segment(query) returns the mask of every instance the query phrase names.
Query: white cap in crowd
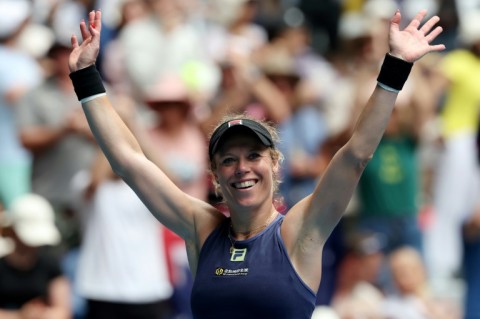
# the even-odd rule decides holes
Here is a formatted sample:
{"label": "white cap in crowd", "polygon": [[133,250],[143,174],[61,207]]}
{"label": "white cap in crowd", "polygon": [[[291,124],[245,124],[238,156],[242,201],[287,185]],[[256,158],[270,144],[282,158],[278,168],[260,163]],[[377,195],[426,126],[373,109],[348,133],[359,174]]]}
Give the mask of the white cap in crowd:
{"label": "white cap in crowd", "polygon": [[380,19],[386,19],[390,20],[398,7],[397,3],[393,0],[367,0],[363,6],[363,11],[366,15]]}
{"label": "white cap in crowd", "polygon": [[0,38],[5,38],[10,36],[24,23],[26,19],[30,17],[31,13],[31,1],[25,0],[0,0],[0,12],[2,13],[2,17],[0,20]]}
{"label": "white cap in crowd", "polygon": [[2,226],[11,226],[20,240],[25,244],[29,246],[35,247],[47,245],[55,245],[59,243],[61,239],[60,233],[55,225],[54,210],[50,203],[43,197],[39,195],[30,193],[21,196],[14,200],[7,211],[3,215],[2,222]]}
{"label": "white cap in crowd", "polygon": [[480,42],[480,10],[476,9],[463,14],[460,17],[459,40],[463,45],[471,46],[477,42]]}
{"label": "white cap in crowd", "polygon": [[339,23],[339,35],[341,39],[346,40],[351,40],[359,38],[371,36],[372,34],[372,27],[370,17],[369,17],[361,12],[345,12],[341,17]]}

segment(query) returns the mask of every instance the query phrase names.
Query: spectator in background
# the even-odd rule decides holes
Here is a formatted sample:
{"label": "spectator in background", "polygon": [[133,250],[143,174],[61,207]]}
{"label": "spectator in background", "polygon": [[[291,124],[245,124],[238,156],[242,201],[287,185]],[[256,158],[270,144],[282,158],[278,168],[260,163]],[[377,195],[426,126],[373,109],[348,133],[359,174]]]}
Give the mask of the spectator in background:
{"label": "spectator in background", "polygon": [[[373,233],[382,241],[382,248],[385,256],[398,247],[408,245],[423,252],[423,235],[417,218],[421,205],[421,180],[418,153],[422,131],[425,124],[434,113],[435,98],[429,89],[427,80],[424,76],[424,68],[422,60],[411,74],[412,81],[407,84],[399,95],[384,134],[376,150],[360,178],[356,198],[356,229]],[[367,13],[351,13],[343,17],[341,29],[343,34],[349,33],[350,54],[354,54],[354,60],[350,60],[348,76],[353,89],[351,121],[353,125],[359,111],[369,98],[368,93],[376,86],[376,75],[383,59],[378,52],[386,50],[376,42],[384,42],[388,35],[388,21],[381,14],[370,11]],[[378,284],[385,290],[391,289],[391,280],[385,264],[384,271],[379,272]],[[346,128],[349,133],[352,128]]]}
{"label": "spectator in background", "polygon": [[45,198],[33,193],[27,193],[15,199],[8,210],[3,216],[1,225],[4,230],[4,234],[14,242],[13,250],[8,254],[0,259],[0,318],[41,319],[68,319],[71,315],[69,299],[70,288],[67,280],[63,277],[58,260],[43,248],[47,245],[51,246],[59,244],[61,238],[59,232],[54,223],[54,213],[53,208]]}
{"label": "spectator in background", "polygon": [[447,48],[447,52],[455,48],[458,44],[457,37],[460,20],[458,7],[460,2],[456,0],[437,0],[438,4],[438,15],[441,19],[441,24],[444,30],[442,34],[438,39],[440,42],[445,43]]}
{"label": "spectator in background", "polygon": [[[383,252],[387,255],[396,248],[407,245],[416,249],[419,253],[423,253],[423,235],[418,218],[421,202],[421,179],[418,154],[419,135],[426,118],[425,105],[420,101],[410,101],[408,105],[401,105],[401,94],[385,133],[377,149],[359,181],[358,194],[358,205],[357,228],[376,233],[384,243]],[[385,273],[380,283],[384,289],[388,289],[391,282],[389,275]],[[417,79],[412,73],[412,83]]]}
{"label": "spectator in background", "polygon": [[22,146],[18,136],[18,130],[14,115],[19,100],[28,89],[39,84],[43,78],[42,69],[34,58],[19,49],[17,41],[29,21],[31,13],[31,3],[27,0],[1,0],[0,5],[0,12],[7,13],[0,21],[0,151],[0,199],[7,209],[16,197],[30,191],[30,181],[31,157],[27,150]]}
{"label": "spectator in background", "polygon": [[388,294],[382,306],[382,314],[384,318],[399,319],[409,318],[410,319],[461,319],[461,313],[460,308],[449,300],[438,299],[431,290],[429,284],[425,266],[421,256],[418,251],[410,247],[401,247],[393,251],[389,256],[389,265],[395,284],[396,292]]}
{"label": "spectator in background", "polygon": [[[412,74],[412,81],[404,89],[399,96],[392,115],[380,144],[359,181],[359,227],[366,228],[377,233],[385,239],[385,247],[387,253],[400,246],[408,245],[416,248],[419,252],[423,251],[422,234],[417,220],[422,198],[422,179],[419,166],[418,150],[425,124],[433,117],[435,110],[435,98],[428,88],[430,84],[423,75],[427,66],[420,62],[417,69]],[[374,87],[375,77],[367,65],[366,70],[361,70],[355,80],[357,87],[356,92],[365,92]],[[356,109],[366,101],[367,97],[359,93],[356,97]],[[359,63],[358,68],[365,64]]]}
{"label": "spectator in background", "polygon": [[102,66],[102,70],[106,80],[113,91],[119,94],[123,94],[132,95],[132,84],[126,71],[125,58],[125,53],[123,50],[119,35],[126,26],[138,20],[146,17],[149,13],[149,6],[145,0],[122,0],[117,4],[118,18],[114,27],[115,35],[106,45],[103,51]]}
{"label": "spectator in background", "polygon": [[366,70],[370,72],[375,72],[370,70],[373,63],[373,69],[378,71],[378,67],[377,61],[371,63],[373,49],[372,44],[372,25],[365,15],[360,12],[346,12],[340,17],[338,35],[339,36],[337,49],[334,54],[329,56],[329,61],[334,68],[336,76],[332,79],[336,86],[332,90],[336,93],[331,95],[325,108],[325,113],[331,134],[328,144],[335,148],[335,144],[344,144],[348,138],[352,123],[355,119],[355,105],[357,105],[358,88],[356,79]]}
{"label": "spectator in background", "polygon": [[[153,0],[148,2],[149,14],[145,17],[133,21],[122,28],[119,35],[119,39],[124,57],[126,72],[132,86],[132,95],[137,101],[141,101],[142,95],[151,85],[164,75],[174,73],[180,73],[189,63],[207,65],[213,68],[203,44],[200,31],[194,28],[188,21],[183,10],[183,6],[176,0]],[[145,41],[146,37],[151,40]]]}
{"label": "spectator in background", "polygon": [[207,28],[207,49],[210,56],[218,63],[228,62],[229,58],[232,54],[236,55],[249,56],[253,55],[267,44],[268,38],[267,32],[264,27],[256,23],[254,20],[257,14],[257,1],[253,0],[231,0],[227,1],[221,0],[207,0],[208,13],[207,18],[209,22],[209,28]]}
{"label": "spectator in background", "polygon": [[456,281],[461,270],[462,238],[462,225],[467,217],[474,211],[480,188],[480,177],[477,156],[476,134],[479,126],[480,112],[480,91],[477,86],[480,81],[480,9],[473,9],[467,14],[461,17],[459,38],[461,46],[447,53],[435,69],[436,73],[430,89],[437,92],[439,101],[440,133],[441,148],[436,165],[432,196],[434,215],[431,227],[427,230],[425,239],[427,264],[434,286],[441,293],[451,294],[459,290],[451,288]]}
{"label": "spectator in background", "polygon": [[332,299],[331,306],[338,314],[340,318],[350,319],[351,318],[374,319],[379,319],[383,318],[381,314],[381,304],[384,299],[384,293],[376,283],[382,264],[384,256],[383,251],[383,244],[379,237],[373,233],[353,231],[347,235],[347,251],[340,264],[336,284],[334,295]]}
{"label": "spectator in background", "polygon": [[276,32],[279,24],[284,18],[287,9],[287,5],[285,1],[279,0],[266,0],[262,1],[257,1],[257,8],[254,20],[255,22],[263,27],[267,33],[269,39],[271,39]]}
{"label": "spectator in background", "polygon": [[195,107],[193,98],[184,80],[180,74],[164,74],[155,84],[148,88],[144,95],[145,104],[153,111],[153,122],[148,130],[152,141],[152,146],[161,154],[165,167],[173,176],[178,187],[192,196],[205,200],[207,195],[207,172],[208,166],[206,152],[206,136],[199,126],[193,113]]}
{"label": "spectator in background", "polygon": [[337,89],[337,83],[338,75],[332,64],[323,56],[314,50],[312,46],[312,31],[308,24],[306,23],[304,13],[297,8],[291,7],[286,12],[283,18],[276,27],[269,44],[264,51],[265,59],[268,59],[269,54],[275,55],[277,50],[287,54],[292,60],[293,67],[300,77],[307,81],[309,90],[303,90],[301,85],[302,98],[305,102],[316,106],[324,112],[329,111],[328,106],[333,95],[333,91]]}
{"label": "spectator in background", "polygon": [[69,187],[72,177],[79,171],[90,167],[95,153],[95,145],[85,117],[79,106],[70,80],[68,67],[69,45],[58,40],[50,49],[48,53],[50,64],[49,76],[45,81],[28,91],[19,103],[16,114],[19,127],[19,136],[24,147],[30,151],[33,156],[32,179],[32,190],[48,199],[55,209],[58,224],[67,248],[73,247],[78,244],[78,229],[77,222],[73,218],[71,207],[72,194]]}
{"label": "spectator in background", "polygon": [[234,113],[245,113],[252,117],[270,121],[274,123],[279,123],[289,116],[290,112],[290,108],[286,99],[276,85],[262,72],[261,67],[262,59],[252,53],[244,53],[230,50],[225,60],[220,63],[221,75],[220,84],[214,95],[210,101],[210,113],[208,116],[198,119],[204,133],[208,134],[218,121],[220,121],[225,114]]}
{"label": "spectator in background", "polygon": [[[194,115],[195,101],[184,80],[179,74],[170,74],[163,76],[151,87],[145,93],[144,99],[146,104],[153,112],[154,122],[148,129],[148,137],[151,141],[152,151],[162,158],[163,165],[176,185],[183,191],[193,197],[206,201],[209,189],[208,170],[208,165],[206,153],[206,136],[200,127]],[[184,240],[170,230],[165,228],[164,233],[167,246],[166,251],[169,262],[172,282],[174,287],[173,304],[177,313],[181,314],[187,318],[191,317],[190,302],[190,294],[192,286],[192,277],[189,269]]]}
{"label": "spectator in background", "polygon": [[312,45],[315,51],[320,53],[323,55],[329,55],[337,49],[338,41],[338,25],[339,19],[342,13],[342,5],[340,1],[332,0],[317,1],[313,0],[298,0],[298,6],[306,15],[307,20],[312,29]]}
{"label": "spectator in background", "polygon": [[[422,67],[420,62],[418,68],[412,74],[411,86],[406,87],[400,94],[385,133],[377,149],[359,181],[358,196],[359,203],[358,227],[377,233],[385,242],[385,254],[398,247],[406,245],[413,247],[419,252],[423,253],[423,236],[418,219],[418,215],[422,202],[422,192],[418,150],[424,125],[434,115],[433,97],[427,93],[428,85],[422,75]],[[365,85],[371,85],[373,78],[364,78],[357,83],[360,87],[359,92],[366,90]]]}
{"label": "spectator in background", "polygon": [[103,154],[99,150],[90,170],[78,172],[71,183],[77,196],[75,208],[82,225],[82,242],[74,280],[77,292],[86,302],[86,319],[108,318],[141,319],[172,318],[172,308],[169,302],[172,290],[168,275],[164,244],[161,236],[162,230],[136,195],[119,177],[115,175]]}
{"label": "spectator in background", "polygon": [[319,106],[315,105],[315,94],[311,79],[300,72],[295,55],[291,53],[284,39],[281,37],[274,40],[265,50],[259,63],[260,69],[265,75],[276,87],[283,96],[288,108],[283,117],[276,121],[281,142],[278,147],[286,157],[282,165],[281,173],[282,179],[279,190],[285,201],[287,209],[291,207],[313,190],[321,174],[325,168],[320,158],[321,145],[329,134],[325,117]]}
{"label": "spectator in background", "polygon": [[[89,168],[93,160],[96,148],[84,114],[78,106],[69,76],[68,64],[69,44],[64,43],[61,38],[57,38],[46,54],[46,69],[48,77],[40,84],[30,89],[19,102],[16,114],[21,142],[32,153],[33,161],[31,178],[33,191],[45,197],[55,209],[56,222],[62,235],[62,243],[56,248],[62,252],[62,265],[67,278],[71,280],[76,261],[80,236],[80,231],[78,221],[72,207],[73,194],[70,186],[71,180],[77,172]],[[72,306],[76,312],[79,307],[75,298]]]}

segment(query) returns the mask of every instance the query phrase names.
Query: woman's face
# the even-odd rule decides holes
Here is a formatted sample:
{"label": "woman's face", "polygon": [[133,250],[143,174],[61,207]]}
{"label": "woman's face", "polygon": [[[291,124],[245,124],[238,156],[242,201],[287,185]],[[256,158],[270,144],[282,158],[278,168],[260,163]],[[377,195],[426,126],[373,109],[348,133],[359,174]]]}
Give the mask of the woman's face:
{"label": "woman's face", "polygon": [[224,198],[227,204],[232,208],[239,207],[237,208],[247,207],[254,208],[264,204],[267,200],[270,204],[272,200],[274,186],[273,183],[274,174],[278,169],[278,165],[272,161],[270,149],[262,144],[256,137],[251,134],[235,134],[228,137],[214,157],[216,162],[215,177],[220,186]]}

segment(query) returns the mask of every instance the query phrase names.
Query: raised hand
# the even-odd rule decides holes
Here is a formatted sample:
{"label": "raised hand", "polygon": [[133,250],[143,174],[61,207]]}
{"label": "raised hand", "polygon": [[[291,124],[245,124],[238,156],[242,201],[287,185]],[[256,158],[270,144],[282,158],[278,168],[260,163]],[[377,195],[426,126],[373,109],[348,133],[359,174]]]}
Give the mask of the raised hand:
{"label": "raised hand", "polygon": [[397,10],[390,23],[389,42],[390,54],[409,62],[414,62],[426,54],[433,51],[440,51],[445,49],[444,44],[431,45],[430,43],[444,30],[439,26],[435,27],[439,20],[440,20],[438,16],[434,16],[421,26],[421,23],[427,14],[427,10],[421,10],[408,25],[404,30],[400,30],[399,26],[401,19],[401,15],[399,10]]}
{"label": "raised hand", "polygon": [[70,54],[69,61],[69,67],[71,72],[88,67],[89,66],[95,64],[99,52],[100,44],[101,20],[101,11],[98,10],[89,12],[88,27],[84,19],[80,23],[80,30],[82,38],[82,42],[80,45],[76,36],[72,34],[71,41],[73,50]]}

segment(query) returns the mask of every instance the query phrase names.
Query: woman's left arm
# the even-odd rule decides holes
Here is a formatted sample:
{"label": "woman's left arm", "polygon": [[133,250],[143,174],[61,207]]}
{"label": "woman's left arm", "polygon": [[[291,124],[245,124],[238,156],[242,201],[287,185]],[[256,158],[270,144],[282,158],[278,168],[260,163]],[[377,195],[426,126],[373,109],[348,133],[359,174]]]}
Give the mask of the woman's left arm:
{"label": "woman's left arm", "polygon": [[[407,77],[411,64],[429,52],[444,50],[444,45],[431,45],[431,43],[442,31],[441,27],[434,27],[439,20],[436,16],[431,18],[421,27],[421,21],[426,17],[426,10],[419,12],[404,30],[399,29],[401,16],[398,10],[391,20],[390,27],[389,41],[390,51],[384,62],[378,79],[379,83],[359,116],[351,137],[345,145],[337,152],[331,161],[313,193],[294,206],[287,215],[282,230],[282,235],[293,263],[300,275],[311,287],[316,289],[320,280],[320,275],[323,245],[343,215],[364,169],[379,144],[391,115],[398,93]],[[403,79],[399,78],[403,72]]]}

